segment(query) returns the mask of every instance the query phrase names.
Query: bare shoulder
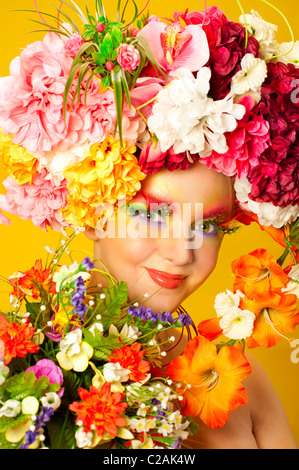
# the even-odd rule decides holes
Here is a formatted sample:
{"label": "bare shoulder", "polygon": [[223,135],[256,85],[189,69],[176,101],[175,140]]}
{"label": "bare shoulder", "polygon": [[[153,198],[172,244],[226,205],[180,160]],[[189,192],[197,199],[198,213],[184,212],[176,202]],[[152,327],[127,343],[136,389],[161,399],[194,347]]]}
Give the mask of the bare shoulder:
{"label": "bare shoulder", "polygon": [[253,427],[253,433],[256,441],[259,448],[274,449],[294,449],[298,448],[297,443],[289,426],[286,415],[281,402],[269,378],[259,361],[250,353],[245,354],[252,368],[252,373],[245,379],[244,383],[248,396],[248,405]]}

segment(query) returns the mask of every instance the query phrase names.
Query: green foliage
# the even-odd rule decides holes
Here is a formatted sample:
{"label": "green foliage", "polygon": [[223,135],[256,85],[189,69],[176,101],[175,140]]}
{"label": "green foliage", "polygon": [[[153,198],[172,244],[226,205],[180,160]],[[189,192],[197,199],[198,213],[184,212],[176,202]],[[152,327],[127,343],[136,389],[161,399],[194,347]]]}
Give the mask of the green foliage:
{"label": "green foliage", "polygon": [[49,392],[54,392],[59,391],[60,385],[55,383],[50,383],[49,378],[45,376],[41,376],[38,380],[33,372],[22,372],[12,376],[5,381],[0,387],[0,396],[2,401],[5,401],[9,399],[13,399],[21,401],[28,396],[33,396],[38,399],[44,395]]}

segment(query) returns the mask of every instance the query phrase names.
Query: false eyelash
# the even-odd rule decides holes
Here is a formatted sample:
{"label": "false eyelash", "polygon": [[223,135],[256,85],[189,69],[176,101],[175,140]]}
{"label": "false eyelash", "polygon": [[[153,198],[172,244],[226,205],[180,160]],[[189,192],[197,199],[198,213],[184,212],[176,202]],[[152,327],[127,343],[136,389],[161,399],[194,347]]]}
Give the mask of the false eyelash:
{"label": "false eyelash", "polygon": [[207,222],[212,223],[216,226],[219,231],[224,234],[232,234],[236,232],[241,227],[237,226],[233,227],[228,227],[222,226],[226,223],[225,222],[221,217],[216,217],[216,218],[208,220]]}
{"label": "false eyelash", "polygon": [[173,211],[172,211],[166,203],[163,208],[159,208],[151,210],[147,208],[141,209],[135,209],[133,205],[127,204],[127,208],[131,215],[136,215],[136,213],[140,212],[140,211],[149,213],[152,212],[156,212],[162,216],[162,217],[166,217],[172,214]]}

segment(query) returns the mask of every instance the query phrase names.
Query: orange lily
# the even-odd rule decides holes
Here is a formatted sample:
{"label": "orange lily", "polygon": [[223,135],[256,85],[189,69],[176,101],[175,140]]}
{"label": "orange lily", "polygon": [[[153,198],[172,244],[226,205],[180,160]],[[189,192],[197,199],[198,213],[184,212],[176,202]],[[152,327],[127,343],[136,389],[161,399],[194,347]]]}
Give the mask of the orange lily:
{"label": "orange lily", "polygon": [[240,290],[253,300],[258,300],[263,297],[264,293],[270,291],[279,293],[281,288],[285,286],[289,279],[287,275],[276,261],[273,255],[264,249],[259,249],[240,257],[232,262],[232,270],[236,277],[234,284],[234,291]]}
{"label": "orange lily", "polygon": [[184,416],[199,416],[202,421],[212,428],[218,428],[223,426],[228,419],[231,411],[246,403],[247,401],[247,394],[244,387],[241,383],[248,375],[251,371],[251,367],[242,351],[240,349],[230,346],[224,346],[218,351],[216,345],[202,337],[198,336],[189,341],[183,354],[172,361],[166,368],[166,375],[173,380],[178,381],[186,385],[185,389],[179,389],[179,393],[183,396],[183,407],[181,411]]}

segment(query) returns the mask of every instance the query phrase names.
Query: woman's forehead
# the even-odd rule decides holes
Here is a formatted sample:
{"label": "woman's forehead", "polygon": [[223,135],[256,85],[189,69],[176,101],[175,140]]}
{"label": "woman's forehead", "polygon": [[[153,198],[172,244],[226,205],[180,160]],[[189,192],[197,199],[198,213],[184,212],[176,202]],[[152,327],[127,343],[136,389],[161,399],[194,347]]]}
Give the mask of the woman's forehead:
{"label": "woman's forehead", "polygon": [[197,164],[187,170],[176,170],[172,172],[166,170],[161,171],[149,176],[143,181],[141,190],[136,196],[143,197],[149,203],[200,203],[206,205],[208,210],[212,206],[227,207],[231,207],[233,200],[233,186],[230,179],[222,174],[209,169],[205,166],[201,164]]}

